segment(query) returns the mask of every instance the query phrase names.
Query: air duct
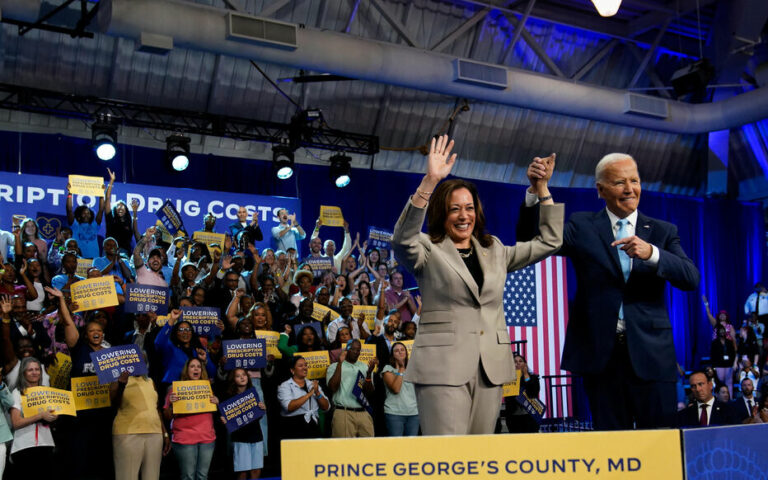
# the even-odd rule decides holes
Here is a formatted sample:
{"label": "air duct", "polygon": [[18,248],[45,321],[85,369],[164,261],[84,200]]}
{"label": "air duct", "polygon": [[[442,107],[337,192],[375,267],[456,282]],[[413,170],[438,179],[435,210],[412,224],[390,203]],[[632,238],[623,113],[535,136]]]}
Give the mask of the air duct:
{"label": "air duct", "polygon": [[[354,37],[345,34],[306,28],[296,28],[296,50],[227,40],[227,22],[229,11],[188,2],[168,0],[103,0],[94,28],[105,34],[138,40],[143,32],[151,32],[173,37],[175,47],[204,51],[322,72],[431,92],[589,119],[627,126],[677,133],[700,133],[727,129],[764,119],[768,114],[768,89],[760,88],[719,102],[695,105],[668,100],[668,116],[663,118],[625,113],[625,91],[593,86],[513,68],[506,68],[506,88],[502,90],[455,80],[455,57],[405,46]],[[35,22],[39,11],[40,0],[0,0],[0,6],[5,17]]]}

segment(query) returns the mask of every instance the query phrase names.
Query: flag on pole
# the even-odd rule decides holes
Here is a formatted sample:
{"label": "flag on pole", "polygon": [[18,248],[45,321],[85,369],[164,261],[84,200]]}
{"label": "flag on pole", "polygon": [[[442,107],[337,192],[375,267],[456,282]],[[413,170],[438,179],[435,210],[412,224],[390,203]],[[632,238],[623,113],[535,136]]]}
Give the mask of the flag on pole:
{"label": "flag on pole", "polygon": [[528,341],[521,349],[531,371],[541,376],[541,394],[545,402],[549,402],[553,417],[560,418],[572,415],[572,398],[570,389],[548,392],[542,376],[549,375],[563,375],[568,373],[560,369],[560,363],[568,317],[566,258],[552,256],[538,263],[508,274],[505,286],[503,304],[506,323],[509,328],[510,338],[514,341]]}

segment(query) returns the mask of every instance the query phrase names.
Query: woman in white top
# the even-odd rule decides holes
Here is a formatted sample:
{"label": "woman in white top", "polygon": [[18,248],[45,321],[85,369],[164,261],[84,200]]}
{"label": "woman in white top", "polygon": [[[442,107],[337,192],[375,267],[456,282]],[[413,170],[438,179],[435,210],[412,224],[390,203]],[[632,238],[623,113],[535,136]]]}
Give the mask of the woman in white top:
{"label": "woman in white top", "polygon": [[281,384],[278,389],[278,400],[281,406],[281,414],[284,439],[321,438],[319,411],[327,411],[331,408],[328,399],[324,394],[317,380],[307,380],[308,368],[306,360],[300,356],[293,356],[289,360],[292,377]]}
{"label": "woman in white top", "polygon": [[26,394],[28,388],[42,386],[42,364],[33,357],[25,357],[21,362],[19,384],[18,388],[13,391],[13,405],[10,410],[11,423],[14,429],[14,437],[11,449],[11,460],[14,466],[14,471],[21,476],[15,478],[36,479],[46,479],[53,478],[52,472],[54,443],[50,425],[57,420],[57,415],[44,411],[28,418],[23,414],[22,396]]}
{"label": "woman in white top", "polygon": [[385,417],[389,436],[418,436],[419,420],[417,402],[413,384],[404,380],[404,375],[408,362],[408,354],[405,345],[400,342],[396,342],[392,345],[389,365],[385,366],[381,373],[386,389],[386,399],[384,405]]}

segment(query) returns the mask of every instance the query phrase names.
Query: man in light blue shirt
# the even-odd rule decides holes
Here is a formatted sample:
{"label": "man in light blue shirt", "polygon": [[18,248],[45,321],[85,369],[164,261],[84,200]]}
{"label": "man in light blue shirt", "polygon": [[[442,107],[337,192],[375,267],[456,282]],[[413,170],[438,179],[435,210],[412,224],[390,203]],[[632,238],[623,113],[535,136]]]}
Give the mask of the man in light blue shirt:
{"label": "man in light blue shirt", "polygon": [[306,233],[296,221],[296,214],[288,214],[287,209],[279,209],[277,214],[280,224],[271,230],[275,245],[275,250],[282,250],[286,251],[290,248],[298,250],[298,246],[297,242],[306,238]]}

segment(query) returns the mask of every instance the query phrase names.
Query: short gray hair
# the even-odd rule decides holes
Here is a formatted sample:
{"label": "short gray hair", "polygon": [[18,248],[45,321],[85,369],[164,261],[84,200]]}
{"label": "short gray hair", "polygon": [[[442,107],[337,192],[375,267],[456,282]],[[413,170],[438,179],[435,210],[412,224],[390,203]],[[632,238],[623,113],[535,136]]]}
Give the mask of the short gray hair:
{"label": "short gray hair", "polygon": [[601,160],[597,164],[595,168],[595,179],[596,183],[600,182],[603,178],[604,172],[606,168],[610,165],[614,163],[622,160],[629,159],[633,161],[637,165],[635,160],[631,155],[624,153],[610,153],[601,158]]}

